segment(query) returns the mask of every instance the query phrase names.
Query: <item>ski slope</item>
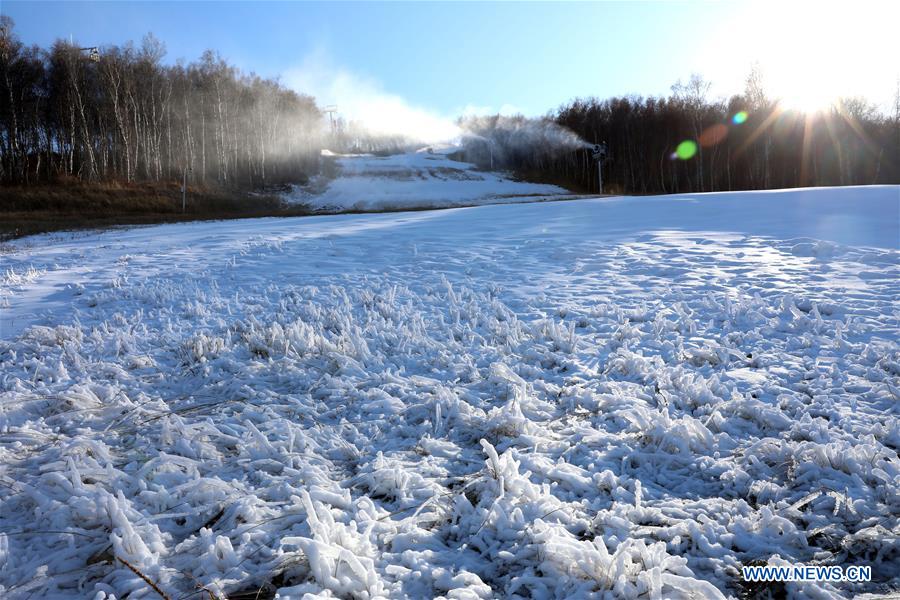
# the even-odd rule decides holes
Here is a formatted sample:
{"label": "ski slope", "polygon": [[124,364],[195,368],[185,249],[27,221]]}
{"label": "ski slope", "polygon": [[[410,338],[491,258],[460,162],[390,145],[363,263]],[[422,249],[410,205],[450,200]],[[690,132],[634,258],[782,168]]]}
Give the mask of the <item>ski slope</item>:
{"label": "ski slope", "polygon": [[12,598],[190,598],[225,598],[238,592],[281,598],[741,598],[754,591],[740,579],[741,564],[870,564],[872,583],[772,584],[770,593],[821,598],[896,592],[900,569],[900,327],[898,323],[900,186],[524,203],[433,211],[181,224],[25,238],[3,246],[0,308],[0,597]]}
{"label": "ski slope", "polygon": [[343,155],[326,152],[325,160],[335,160],[338,176],[329,181],[315,180],[311,186],[297,187],[285,198],[289,203],[306,205],[316,212],[374,211],[457,207],[515,202],[551,200],[572,196],[570,192],[558,186],[512,180],[509,175],[501,172],[479,170],[472,164],[451,159],[447,156],[460,148],[452,146],[434,146],[419,151],[377,157],[369,154]]}

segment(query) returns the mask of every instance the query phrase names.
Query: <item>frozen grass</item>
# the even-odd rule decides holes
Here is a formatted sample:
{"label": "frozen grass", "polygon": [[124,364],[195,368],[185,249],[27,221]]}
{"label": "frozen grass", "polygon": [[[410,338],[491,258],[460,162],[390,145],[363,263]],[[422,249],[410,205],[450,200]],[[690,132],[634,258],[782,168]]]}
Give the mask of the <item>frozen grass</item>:
{"label": "frozen grass", "polygon": [[277,597],[618,598],[734,597],[754,592],[738,579],[742,563],[871,564],[875,581],[867,586],[787,584],[784,590],[799,597],[830,597],[895,590],[900,562],[900,460],[897,251],[889,248],[859,248],[799,239],[658,230],[617,239],[561,234],[553,225],[567,207],[548,204],[453,211],[444,215],[341,217],[247,230],[222,224],[115,233],[16,249],[6,270],[13,302],[61,277],[59,290],[41,296],[44,307],[65,290],[68,306],[32,319],[0,346],[0,595],[7,597],[178,598]]}

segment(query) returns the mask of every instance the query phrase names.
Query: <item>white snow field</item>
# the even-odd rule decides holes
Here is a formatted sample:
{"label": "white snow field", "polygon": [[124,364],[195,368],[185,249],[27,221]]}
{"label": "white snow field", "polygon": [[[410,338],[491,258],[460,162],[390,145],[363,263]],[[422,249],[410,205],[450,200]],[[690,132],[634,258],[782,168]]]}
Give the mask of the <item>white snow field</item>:
{"label": "white snow field", "polygon": [[0,407],[0,598],[25,598],[532,598],[749,598],[760,590],[741,582],[741,564],[869,565],[872,583],[792,583],[761,586],[774,597],[821,598],[897,593],[900,576],[900,313],[900,186],[581,200],[400,213],[198,223],[24,238],[3,247]]}
{"label": "white snow field", "polygon": [[570,192],[558,186],[512,180],[502,172],[478,170],[475,165],[450,159],[447,155],[460,148],[453,146],[434,146],[419,151],[386,156],[325,154],[334,157],[340,175],[329,182],[324,190],[318,191],[319,180],[312,187],[315,192],[299,187],[285,198],[290,203],[303,204],[318,212],[333,212],[441,208],[528,201],[539,201],[571,196]]}

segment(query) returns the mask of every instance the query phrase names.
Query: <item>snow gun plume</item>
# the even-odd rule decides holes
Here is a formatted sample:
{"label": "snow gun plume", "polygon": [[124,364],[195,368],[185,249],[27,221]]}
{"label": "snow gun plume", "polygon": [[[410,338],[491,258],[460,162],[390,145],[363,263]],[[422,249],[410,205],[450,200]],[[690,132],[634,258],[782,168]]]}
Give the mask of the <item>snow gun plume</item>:
{"label": "snow gun plume", "polygon": [[317,51],[306,57],[301,64],[285,73],[285,80],[292,89],[312,94],[322,105],[333,105],[336,109],[335,120],[337,131],[347,138],[363,138],[373,141],[381,139],[396,142],[425,144],[447,141],[459,138],[460,130],[451,118],[412,104],[401,96],[385,91],[377,81],[340,67],[323,51]]}
{"label": "snow gun plume", "polygon": [[577,134],[547,118],[528,118],[521,115],[513,116],[495,115],[491,116],[471,116],[460,119],[459,124],[462,131],[461,139],[468,152],[482,153],[479,147],[489,146],[492,154],[500,163],[504,163],[509,156],[526,153],[532,153],[536,150],[546,153],[559,154],[586,149],[591,149],[593,145],[580,138]]}

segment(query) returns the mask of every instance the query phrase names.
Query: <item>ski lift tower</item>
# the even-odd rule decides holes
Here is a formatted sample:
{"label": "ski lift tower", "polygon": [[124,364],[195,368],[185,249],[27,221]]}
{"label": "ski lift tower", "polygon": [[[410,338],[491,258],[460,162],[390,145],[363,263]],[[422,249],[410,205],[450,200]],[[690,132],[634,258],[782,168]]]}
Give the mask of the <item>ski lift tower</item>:
{"label": "ski lift tower", "polygon": [[598,144],[594,144],[591,149],[592,156],[597,163],[598,169],[598,174],[599,194],[603,194],[603,187],[602,166],[608,155],[608,147],[605,141]]}
{"label": "ski lift tower", "polygon": [[331,133],[333,137],[336,136],[336,127],[335,114],[337,111],[337,105],[329,105],[323,108],[323,112],[329,115],[330,124],[331,128]]}

